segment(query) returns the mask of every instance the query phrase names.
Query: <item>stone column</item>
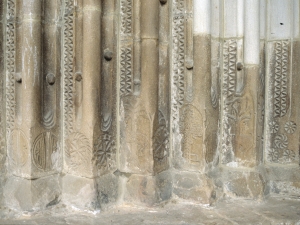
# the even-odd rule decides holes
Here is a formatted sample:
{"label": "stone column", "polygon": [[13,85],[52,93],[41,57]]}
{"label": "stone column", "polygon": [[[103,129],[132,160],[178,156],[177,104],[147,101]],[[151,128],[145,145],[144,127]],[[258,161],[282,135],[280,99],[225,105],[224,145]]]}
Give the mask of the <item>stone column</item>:
{"label": "stone column", "polygon": [[[222,87],[222,130],[221,161],[223,176],[223,190],[227,195],[239,197],[254,198],[259,198],[263,196],[264,192],[264,181],[257,169],[259,163],[260,149],[262,133],[262,126],[258,123],[261,119],[261,98],[262,92],[260,82],[259,64],[260,40],[259,8],[260,4],[260,0],[249,0],[251,1],[225,2],[224,5],[223,64]],[[237,10],[235,13],[231,4],[237,4]]]}
{"label": "stone column", "polygon": [[[299,111],[300,107],[299,96],[300,72],[299,57],[299,0],[294,1],[271,1],[266,4],[267,11],[266,34],[266,96],[264,146],[264,161],[267,172],[270,178],[270,189],[277,194],[293,194],[298,190],[300,185],[299,166],[299,126],[300,122]],[[284,172],[280,172],[284,168]]]}
{"label": "stone column", "polygon": [[[78,3],[78,7],[82,7],[82,23],[79,17],[77,20],[78,24],[73,25],[74,17],[74,10],[73,1],[66,0],[65,3],[64,39],[65,43],[64,61],[66,65],[63,66],[68,70],[64,73],[65,84],[64,82],[65,90],[65,106],[64,111],[65,121],[65,136],[64,138],[65,162],[64,170],[66,174],[63,178],[63,200],[80,208],[89,208],[94,209],[97,205],[95,181],[94,182],[95,170],[93,160],[94,138],[99,136],[100,104],[101,46],[101,0],[86,0]],[[74,68],[73,61],[74,41],[74,36],[74,31],[78,26],[82,31],[82,39],[75,40],[75,46],[82,41],[82,70],[82,74],[73,72]],[[82,109],[77,109],[80,105],[75,104],[73,97],[75,93],[83,98],[78,100],[82,105]],[[77,198],[78,193],[84,193],[84,197]],[[78,119],[81,123],[75,123]]]}
{"label": "stone column", "polygon": [[118,48],[117,43],[118,26],[117,21],[118,12],[117,14],[117,1],[113,0],[104,0],[102,3],[101,30],[102,61],[101,80],[101,106],[100,104],[101,112],[101,126],[99,126],[99,136],[95,136],[94,141],[94,162],[96,165],[97,185],[98,191],[98,198],[101,208],[109,207],[110,205],[115,203],[119,198],[119,181],[118,177],[114,172],[118,169],[117,158],[117,142],[118,138],[117,127],[118,120],[117,119],[117,51]]}

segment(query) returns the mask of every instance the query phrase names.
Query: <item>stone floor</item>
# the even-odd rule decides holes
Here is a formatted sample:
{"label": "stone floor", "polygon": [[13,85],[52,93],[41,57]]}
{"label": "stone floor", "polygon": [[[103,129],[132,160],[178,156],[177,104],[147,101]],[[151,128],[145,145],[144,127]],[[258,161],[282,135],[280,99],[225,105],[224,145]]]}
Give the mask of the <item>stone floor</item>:
{"label": "stone floor", "polygon": [[96,214],[74,212],[66,215],[58,212],[53,216],[53,211],[49,212],[43,216],[39,215],[31,216],[25,214],[20,216],[17,220],[0,220],[0,224],[34,224],[32,225],[64,224],[80,225],[89,224],[120,224],[124,225],[157,224],[232,224],[280,224],[285,225],[296,224],[300,224],[300,200],[271,198],[262,203],[257,202],[241,200],[223,200],[219,202],[214,206],[202,206],[184,202],[176,202],[170,203],[162,207],[145,208],[141,207],[134,207],[126,205]]}

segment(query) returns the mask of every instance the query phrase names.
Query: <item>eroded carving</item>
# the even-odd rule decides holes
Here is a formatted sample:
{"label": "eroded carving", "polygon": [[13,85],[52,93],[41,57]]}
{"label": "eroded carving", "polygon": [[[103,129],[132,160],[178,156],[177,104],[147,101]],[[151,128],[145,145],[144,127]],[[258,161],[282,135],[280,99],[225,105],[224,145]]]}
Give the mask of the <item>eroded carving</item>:
{"label": "eroded carving", "polygon": [[54,152],[55,154],[58,150],[58,146],[57,137],[50,132],[45,132],[41,134],[40,134],[35,140],[33,144],[32,155],[34,165],[39,169],[44,171],[48,171],[52,169],[52,167],[55,163],[53,157],[52,157]]}
{"label": "eroded carving", "polygon": [[168,162],[167,162],[169,154],[169,133],[168,128],[167,121],[161,111],[159,111],[158,116],[159,125],[157,129],[154,134],[153,141],[153,152],[154,162],[159,168],[156,169],[160,170],[168,165]]}
{"label": "eroded carving", "polygon": [[22,131],[19,129],[15,129],[10,133],[9,137],[8,146],[8,154],[10,161],[14,166],[21,167],[25,165],[28,160],[29,150],[29,143],[27,138],[23,131]]}
{"label": "eroded carving", "polygon": [[71,171],[76,171],[81,172],[86,174],[90,174],[92,170],[92,148],[90,143],[91,143],[88,139],[84,134],[77,132],[75,132],[70,135],[69,136],[66,142],[66,153],[68,157],[69,163],[68,162],[69,168],[73,170]]}
{"label": "eroded carving", "polygon": [[189,104],[182,107],[181,112],[180,129],[182,136],[183,134],[182,143],[182,148],[183,156],[189,163],[194,164],[199,163],[202,157],[202,155],[200,151],[201,149],[202,144],[203,128],[203,120],[202,116],[200,112],[197,108],[190,104]]}

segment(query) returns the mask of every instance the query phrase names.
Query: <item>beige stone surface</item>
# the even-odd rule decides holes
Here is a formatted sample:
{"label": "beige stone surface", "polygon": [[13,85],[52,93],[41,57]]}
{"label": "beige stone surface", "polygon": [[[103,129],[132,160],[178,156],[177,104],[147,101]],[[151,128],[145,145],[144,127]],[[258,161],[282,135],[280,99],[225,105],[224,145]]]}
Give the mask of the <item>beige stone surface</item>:
{"label": "beige stone surface", "polygon": [[233,201],[227,200],[221,201],[212,206],[204,206],[192,204],[185,202],[177,202],[170,203],[162,207],[133,207],[129,205],[125,205],[108,210],[97,214],[72,212],[66,213],[63,208],[52,209],[53,211],[49,211],[43,215],[31,214],[20,214],[18,219],[9,219],[8,215],[5,216],[1,215],[0,224],[76,224],[80,225],[95,224],[120,224],[124,225],[153,224],[188,224],[192,225],[211,224],[264,224],[269,225],[274,224],[299,224],[300,220],[299,209],[299,200],[277,199],[270,199],[264,202],[242,201]]}

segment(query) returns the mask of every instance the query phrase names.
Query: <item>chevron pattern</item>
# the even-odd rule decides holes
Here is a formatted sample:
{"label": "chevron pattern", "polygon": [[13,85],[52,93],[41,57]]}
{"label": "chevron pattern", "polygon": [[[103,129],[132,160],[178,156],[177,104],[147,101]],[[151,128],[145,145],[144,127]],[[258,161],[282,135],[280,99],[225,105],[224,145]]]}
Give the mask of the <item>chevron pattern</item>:
{"label": "chevron pattern", "polygon": [[65,133],[65,137],[66,137],[73,132],[73,94],[73,56],[74,42],[73,44],[74,31],[73,27],[74,19],[73,8],[74,10],[73,1],[71,0],[65,0],[65,4],[64,27],[63,29],[64,33],[64,47],[63,51],[64,73],[63,79],[64,83],[63,92],[64,90],[63,99],[64,121]]}
{"label": "chevron pattern", "polygon": [[173,86],[173,89],[177,91],[175,95],[172,95],[173,101],[172,110],[174,119],[178,118],[179,109],[183,105],[184,99],[185,90],[184,89],[185,84],[184,86],[185,78],[184,80],[185,70],[185,19],[184,15],[176,15],[173,20],[173,76],[172,82]]}
{"label": "chevron pattern", "polygon": [[284,41],[279,41],[275,43],[275,61],[274,94],[274,117],[282,117],[286,114],[288,109],[287,100],[287,94],[288,86],[287,88],[288,64],[289,57],[288,54],[288,42]]}
{"label": "chevron pattern", "polygon": [[223,51],[223,65],[224,70],[223,83],[223,92],[225,96],[230,97],[234,95],[235,94],[236,84],[236,60],[237,48],[237,44],[236,40],[229,40],[224,42]]}
{"label": "chevron pattern", "polygon": [[14,77],[15,69],[15,25],[14,21],[15,17],[15,0],[8,0],[7,3],[7,16],[9,21],[6,26],[6,61],[7,75],[6,80],[7,78],[6,85],[6,108],[7,112],[6,114],[7,126],[7,130],[9,131],[14,127],[15,109],[15,81]]}
{"label": "chevron pattern", "polygon": [[126,35],[126,34],[130,35],[132,32],[132,0],[121,0],[121,33]]}
{"label": "chevron pattern", "polygon": [[121,95],[128,95],[132,93],[132,50],[129,46],[129,48],[122,48],[121,51],[120,63],[121,65],[120,70],[121,68],[120,81],[120,89]]}

